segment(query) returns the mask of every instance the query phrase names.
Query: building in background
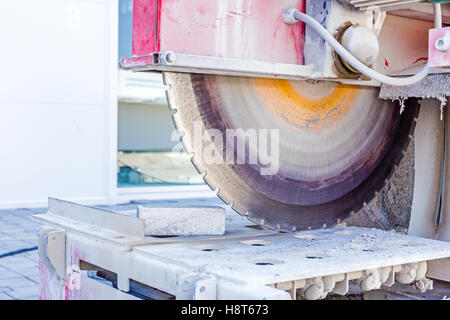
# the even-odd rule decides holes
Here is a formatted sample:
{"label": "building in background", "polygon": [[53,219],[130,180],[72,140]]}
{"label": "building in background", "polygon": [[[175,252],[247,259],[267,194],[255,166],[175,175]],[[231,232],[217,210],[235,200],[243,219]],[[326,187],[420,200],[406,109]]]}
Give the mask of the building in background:
{"label": "building in background", "polygon": [[[124,188],[129,187],[163,185],[161,186],[196,184],[204,183],[201,176],[197,174],[190,161],[189,157],[183,150],[171,118],[171,113],[168,108],[161,74],[152,72],[136,73],[119,69],[118,104],[119,111],[118,124],[118,163],[119,167],[118,186]],[[119,58],[132,56],[133,0],[119,0]]]}
{"label": "building in background", "polygon": [[[159,74],[132,74],[118,69],[119,56],[128,54],[131,42],[132,1],[104,0],[85,1],[81,0],[0,1],[1,58],[4,62],[0,76],[0,190],[0,208],[47,206],[48,196],[88,204],[118,203],[132,199],[186,197],[213,194],[208,188],[201,183],[183,157],[186,157],[173,138],[173,129],[164,96],[164,88]],[[158,165],[158,161],[167,164],[167,158],[175,158],[171,170]],[[170,176],[160,174],[165,171],[173,171]]]}

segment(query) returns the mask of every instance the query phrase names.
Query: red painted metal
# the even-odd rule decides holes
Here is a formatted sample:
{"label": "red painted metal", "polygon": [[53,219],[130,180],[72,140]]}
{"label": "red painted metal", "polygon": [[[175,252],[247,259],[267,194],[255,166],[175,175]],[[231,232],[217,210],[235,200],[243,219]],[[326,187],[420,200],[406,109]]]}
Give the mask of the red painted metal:
{"label": "red painted metal", "polygon": [[124,60],[125,65],[140,65],[150,62],[150,57],[144,58],[154,52],[165,51],[172,51],[176,53],[255,60],[284,63],[303,64],[303,41],[304,27],[302,23],[292,26],[287,25],[282,21],[281,14],[283,9],[293,6],[304,12],[305,0],[219,0],[215,1],[205,0],[134,0],[133,27],[133,58]]}
{"label": "red painted metal", "polygon": [[[389,75],[393,75],[407,71],[414,67],[419,68],[426,63],[428,55],[428,30],[433,27],[433,23],[428,21],[416,20],[390,15],[388,14],[383,24],[380,35],[378,37],[380,48],[380,53],[376,65],[376,71]],[[415,70],[411,72],[415,74]]]}
{"label": "red painted metal", "polygon": [[161,0],[134,0],[133,17],[133,37],[132,52],[133,56],[139,56],[158,51],[159,38],[158,17]]}

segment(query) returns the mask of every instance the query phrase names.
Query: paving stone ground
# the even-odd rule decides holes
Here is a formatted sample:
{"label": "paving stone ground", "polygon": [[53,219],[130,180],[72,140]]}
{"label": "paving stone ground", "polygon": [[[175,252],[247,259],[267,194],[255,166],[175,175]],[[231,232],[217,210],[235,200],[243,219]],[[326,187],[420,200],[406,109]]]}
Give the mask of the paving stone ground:
{"label": "paving stone ground", "polygon": [[[47,208],[39,208],[37,209],[26,209],[0,210],[0,300],[33,300],[39,298],[39,278],[37,245],[38,233],[40,224],[32,221],[31,216],[34,214],[46,213]],[[112,211],[136,210],[138,205],[149,206],[153,204],[175,205],[218,205],[222,204],[217,198],[200,198],[198,199],[172,200],[144,201],[133,201],[129,203],[115,206],[97,206]],[[32,249],[31,251],[7,256],[10,253],[24,249]]]}

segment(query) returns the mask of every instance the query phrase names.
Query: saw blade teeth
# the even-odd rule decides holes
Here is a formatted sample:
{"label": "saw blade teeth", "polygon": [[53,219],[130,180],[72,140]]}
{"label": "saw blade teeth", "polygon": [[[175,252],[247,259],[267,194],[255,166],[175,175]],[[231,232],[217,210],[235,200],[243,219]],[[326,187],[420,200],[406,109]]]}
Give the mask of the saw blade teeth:
{"label": "saw blade teeth", "polygon": [[323,224],[322,228],[325,229],[327,228],[327,224]]}
{"label": "saw blade teeth", "polygon": [[234,201],[232,208],[235,211],[242,215],[247,216],[251,216],[253,215],[249,209],[249,208],[246,207],[239,204],[238,202]]}
{"label": "saw blade teeth", "polygon": [[202,165],[201,164],[201,158],[200,160],[198,159],[199,157],[196,152],[191,152],[192,156],[190,160],[199,173],[201,174],[203,179],[205,178],[206,174],[206,170],[204,170]]}
{"label": "saw blade teeth", "polygon": [[[333,226],[337,218],[344,220],[360,210],[363,200],[371,202],[375,190],[381,190],[386,170],[373,179],[365,178],[368,182],[356,192],[357,197],[352,197],[352,202],[348,204],[339,202],[338,194],[331,191],[326,195],[337,200],[320,203],[322,211],[324,205],[330,216],[316,214],[320,205],[309,204],[323,199],[311,194],[311,199],[298,192],[291,195],[286,187],[286,192],[272,192],[274,188],[266,188],[255,179],[250,182],[248,178],[257,177],[243,166],[238,168],[231,165],[218,166],[202,162],[198,155],[202,153],[194,148],[205,147],[205,143],[196,146],[186,137],[190,134],[194,138],[196,121],[201,121],[203,130],[220,128],[220,130],[246,128],[253,123],[248,121],[256,118],[271,121],[272,107],[277,107],[278,100],[261,99],[262,95],[270,94],[276,86],[271,83],[262,83],[250,78],[184,73],[171,73],[163,72],[165,85],[171,86],[166,91],[176,129],[187,134],[181,138],[186,151],[193,155],[191,159],[197,170],[202,173],[205,181],[232,209],[243,215],[247,214],[252,221],[260,225],[262,216],[266,219],[265,226],[274,229],[293,230],[301,230]],[[356,93],[356,97],[368,97],[377,96],[376,92],[364,89]],[[297,90],[312,88],[304,85],[302,81],[293,81],[289,84]],[[409,105],[401,118],[407,118],[411,123],[414,116]],[[392,159],[402,155],[403,142],[400,138],[402,147],[397,148]],[[405,134],[401,135],[406,141],[410,130],[409,125],[403,125]],[[372,121],[378,121],[387,127],[387,122],[376,116]],[[237,108],[237,102],[242,102],[247,108]],[[322,86],[319,82],[311,89],[315,90]],[[373,126],[361,128],[369,133]],[[333,212],[329,206],[340,207]],[[370,104],[366,103],[357,105],[363,107]],[[385,108],[384,114],[393,109]],[[348,207],[354,209],[350,215]],[[289,168],[293,173],[296,167]],[[393,160],[388,166],[393,167]],[[384,117],[390,121],[395,119]],[[406,121],[400,119],[399,124]],[[356,143],[357,139],[349,139]],[[262,89],[270,90],[264,93]],[[392,145],[396,145],[397,138]],[[375,108],[370,108],[371,113]],[[384,134],[385,130],[379,130]]]}
{"label": "saw blade teeth", "polygon": [[181,130],[181,126],[178,123],[177,117],[177,113],[171,113],[170,116],[172,120],[175,125],[175,127],[177,130]]}
{"label": "saw blade teeth", "polygon": [[260,219],[256,217],[255,218],[251,212],[248,212],[247,219],[257,225],[261,225],[260,223]]}
{"label": "saw blade teeth", "polygon": [[171,90],[172,89],[172,85],[167,83],[164,83],[164,80],[163,83],[163,88],[166,92]]}
{"label": "saw blade teeth", "polygon": [[222,192],[221,193],[220,187],[217,195],[228,207],[234,210],[233,208],[234,202],[231,198]]}
{"label": "saw blade teeth", "polygon": [[211,181],[209,181],[208,175],[206,171],[205,170],[205,174],[203,178],[203,179],[210,188],[213,191],[217,194],[220,191],[218,186],[214,183]]}
{"label": "saw blade teeth", "polygon": [[[165,91],[166,99],[169,101],[173,101],[174,96],[173,95],[172,84],[166,75],[166,73],[163,73],[163,83],[165,87]],[[169,103],[169,109],[174,109],[175,107],[174,105]]]}
{"label": "saw blade teeth", "polygon": [[167,73],[163,72],[162,75],[163,84],[167,86],[171,86],[170,75],[170,73]]}
{"label": "saw blade teeth", "polygon": [[181,130],[177,128],[176,128],[174,132],[180,141],[182,141],[183,137],[186,136],[186,132],[185,130]]}
{"label": "saw blade teeth", "polygon": [[[189,142],[188,144],[186,141],[187,140],[185,136],[181,137],[180,139],[183,145],[184,149],[187,154],[195,154],[194,150],[191,146]],[[192,158],[191,159],[192,161]]]}

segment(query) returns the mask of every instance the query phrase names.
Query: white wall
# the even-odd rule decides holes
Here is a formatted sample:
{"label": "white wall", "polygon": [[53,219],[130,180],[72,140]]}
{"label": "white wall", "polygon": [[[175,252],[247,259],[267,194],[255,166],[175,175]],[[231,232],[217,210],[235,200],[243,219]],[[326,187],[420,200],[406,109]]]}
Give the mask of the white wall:
{"label": "white wall", "polygon": [[45,206],[47,197],[52,196],[85,203],[114,203],[116,191],[117,109],[117,0],[22,0],[18,1],[0,1],[0,207],[22,207]]}

